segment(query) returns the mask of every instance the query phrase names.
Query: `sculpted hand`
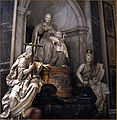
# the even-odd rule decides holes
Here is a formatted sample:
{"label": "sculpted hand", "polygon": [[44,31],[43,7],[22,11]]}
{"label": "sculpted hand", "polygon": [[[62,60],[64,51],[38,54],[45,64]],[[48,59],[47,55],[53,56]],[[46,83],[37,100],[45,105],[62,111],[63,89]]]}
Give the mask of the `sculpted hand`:
{"label": "sculpted hand", "polygon": [[29,70],[30,70],[34,69],[35,65],[34,63],[29,66]]}
{"label": "sculpted hand", "polygon": [[46,31],[49,29],[45,26],[44,29]]}
{"label": "sculpted hand", "polygon": [[88,83],[88,81],[83,81],[83,84],[87,85]]}
{"label": "sculpted hand", "polygon": [[47,68],[51,65],[49,64],[45,64],[47,65],[43,64],[43,67]]}
{"label": "sculpted hand", "polygon": [[35,67],[35,66],[34,62],[32,65],[29,65],[29,68],[24,70],[23,73],[25,75],[32,71]]}
{"label": "sculpted hand", "polygon": [[13,82],[15,85],[21,82],[18,80],[14,80],[14,82]]}
{"label": "sculpted hand", "polygon": [[99,82],[97,78],[98,77],[93,77],[92,83],[97,84]]}

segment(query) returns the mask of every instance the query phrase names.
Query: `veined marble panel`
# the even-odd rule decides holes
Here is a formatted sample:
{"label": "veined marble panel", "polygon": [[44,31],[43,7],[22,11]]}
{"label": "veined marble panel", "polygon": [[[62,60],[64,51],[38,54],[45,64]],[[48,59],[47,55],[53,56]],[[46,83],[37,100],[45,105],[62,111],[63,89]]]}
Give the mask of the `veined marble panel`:
{"label": "veined marble panel", "polygon": [[31,12],[31,13],[28,17],[28,23],[30,26],[34,26],[38,24],[41,20],[44,20],[44,17],[46,13],[51,13],[53,17],[53,23],[57,25],[58,29],[58,30],[62,31],[72,29],[77,27],[78,25],[77,17],[76,17],[75,13],[70,5],[64,0],[59,0],[61,1],[54,1],[56,2],[50,1],[43,1],[45,2],[41,1],[37,2],[38,1],[31,1],[29,5],[29,8],[28,8]]}

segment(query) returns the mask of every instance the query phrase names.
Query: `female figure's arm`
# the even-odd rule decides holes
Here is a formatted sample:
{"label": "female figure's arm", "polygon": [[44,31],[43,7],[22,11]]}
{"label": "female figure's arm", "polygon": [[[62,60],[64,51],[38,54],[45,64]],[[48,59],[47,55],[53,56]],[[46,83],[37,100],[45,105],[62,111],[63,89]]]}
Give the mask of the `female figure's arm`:
{"label": "female figure's arm", "polygon": [[84,83],[83,78],[81,74],[81,73],[84,68],[85,64],[81,64],[78,69],[76,74],[79,79],[82,83]]}
{"label": "female figure's arm", "polygon": [[27,67],[27,63],[28,61],[24,59],[26,58],[23,58],[19,61],[18,68],[18,78],[19,80],[22,79],[22,76],[27,74],[31,72],[34,68],[34,62],[32,65],[28,65]]}

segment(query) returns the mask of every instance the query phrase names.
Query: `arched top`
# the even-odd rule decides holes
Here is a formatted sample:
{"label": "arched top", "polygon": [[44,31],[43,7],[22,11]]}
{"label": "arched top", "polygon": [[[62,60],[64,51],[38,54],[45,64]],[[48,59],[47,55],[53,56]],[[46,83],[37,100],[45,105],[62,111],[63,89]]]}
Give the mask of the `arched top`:
{"label": "arched top", "polygon": [[77,17],[79,24],[78,28],[79,27],[82,27],[87,28],[86,20],[82,11],[80,7],[76,1],[77,0],[66,0],[71,6],[75,13]]}
{"label": "arched top", "polygon": [[61,31],[67,31],[81,27],[81,28],[85,28],[87,27],[86,25],[86,21],[83,13],[80,7],[76,1],[74,0],[57,0],[51,1],[53,0],[41,1],[43,0],[38,1],[28,0],[28,2],[24,2],[24,0],[21,0],[19,3],[20,6],[26,6],[26,10],[27,9],[32,12],[31,13],[28,17],[27,23],[28,25],[33,27],[37,25],[40,21],[44,19],[45,14],[49,12],[50,13],[52,14],[53,18],[53,23],[57,25],[58,29]]}
{"label": "arched top", "polygon": [[27,9],[29,4],[30,0],[19,0],[19,7]]}

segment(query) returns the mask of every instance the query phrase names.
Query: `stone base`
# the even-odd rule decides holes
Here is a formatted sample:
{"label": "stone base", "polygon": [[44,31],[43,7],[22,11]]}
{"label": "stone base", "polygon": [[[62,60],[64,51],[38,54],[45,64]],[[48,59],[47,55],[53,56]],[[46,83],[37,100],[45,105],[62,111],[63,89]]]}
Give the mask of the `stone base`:
{"label": "stone base", "polygon": [[42,119],[45,118],[43,119],[47,118],[46,119],[52,118],[53,120],[53,118],[57,119],[60,118],[58,119],[65,118],[95,118],[97,114],[97,112],[96,108],[95,103],[90,101],[92,99],[88,98],[78,99],[80,98],[76,96],[72,97],[65,97],[49,96],[51,97],[45,96],[45,98],[41,96],[42,97],[38,97],[37,104],[36,104],[35,100],[33,106],[35,106],[39,108],[41,110],[42,114]]}
{"label": "stone base", "polygon": [[62,97],[68,97],[72,96],[71,77],[71,72],[69,68],[70,67],[56,67],[50,66],[49,68],[43,69],[42,73],[41,74],[43,81],[44,79],[45,84],[53,84],[57,89],[56,95]]}
{"label": "stone base", "polygon": [[[55,88],[52,84],[45,84],[45,89],[43,86],[40,92],[40,93],[37,94],[33,103],[34,108],[35,107],[37,107],[41,110],[42,114],[42,119],[59,119],[64,118],[77,119],[75,118],[79,119],[96,118],[96,119],[100,117],[95,104],[96,100],[96,97],[91,88],[85,87],[80,88],[80,90],[78,89],[75,90],[80,92],[78,94],[71,97],[69,97],[66,95],[68,97],[62,97],[55,95],[56,90],[56,86]],[[55,91],[55,92],[50,92],[48,91],[52,91],[50,90]],[[63,95],[61,94],[60,94],[61,96]],[[52,88],[47,88],[50,87]],[[65,93],[64,91],[63,93]]]}

